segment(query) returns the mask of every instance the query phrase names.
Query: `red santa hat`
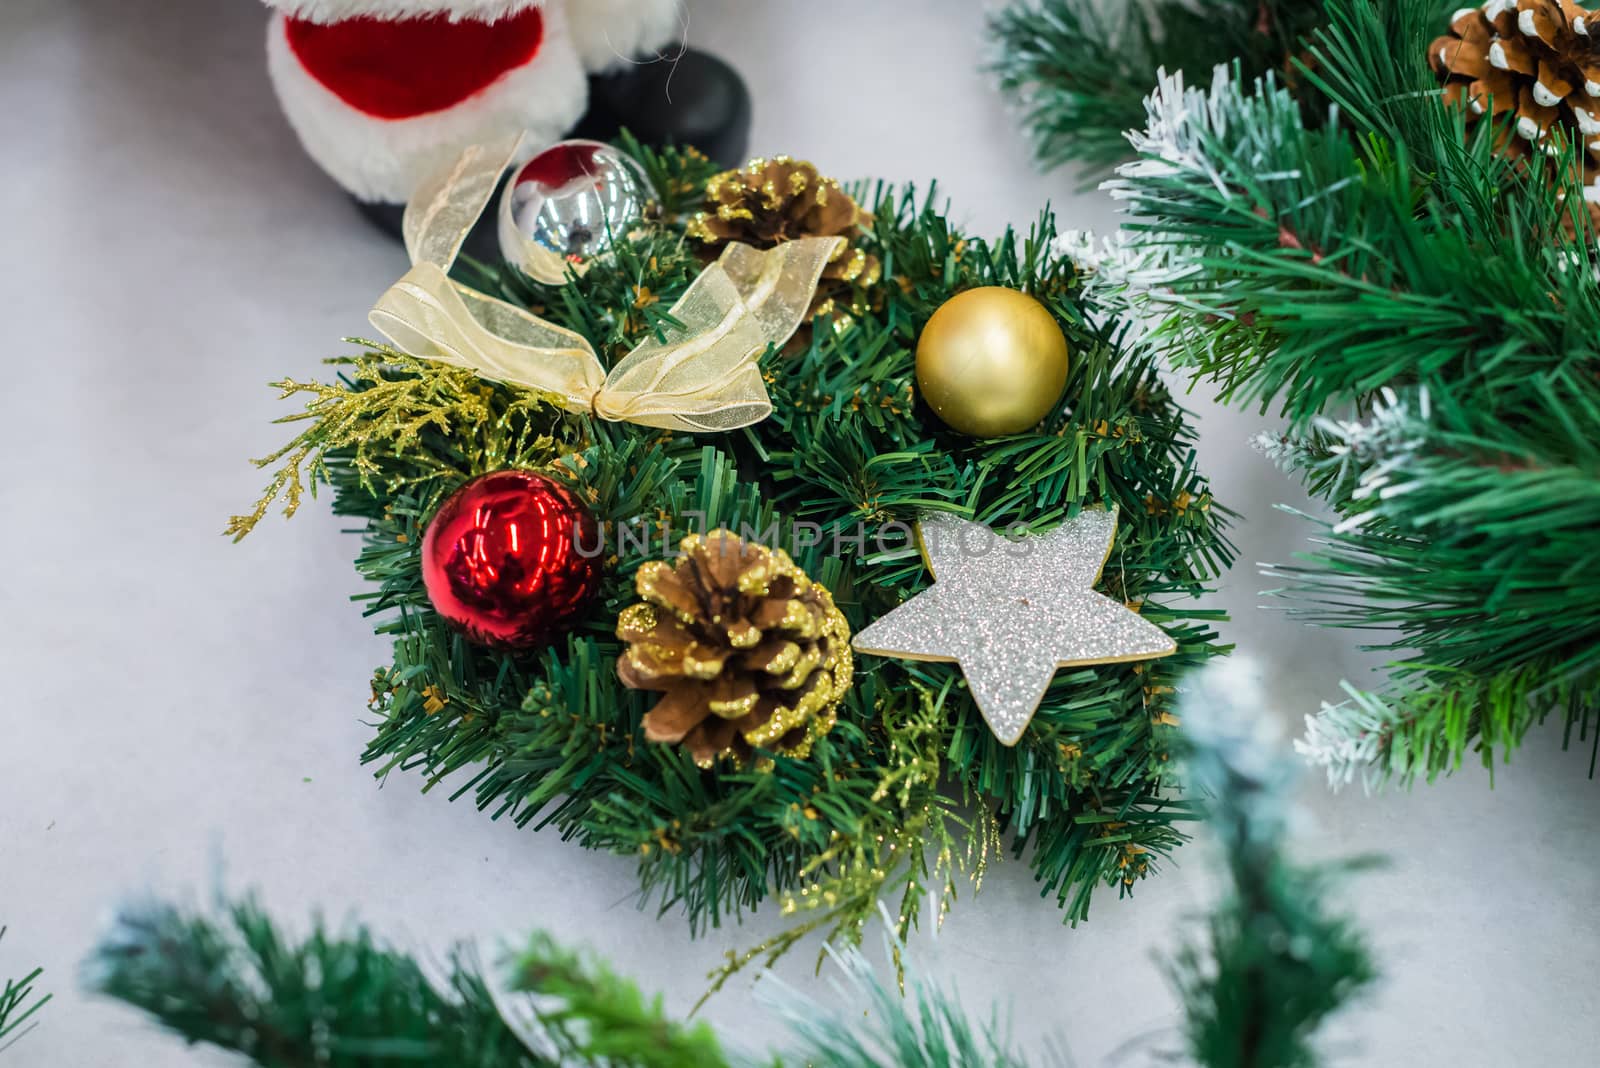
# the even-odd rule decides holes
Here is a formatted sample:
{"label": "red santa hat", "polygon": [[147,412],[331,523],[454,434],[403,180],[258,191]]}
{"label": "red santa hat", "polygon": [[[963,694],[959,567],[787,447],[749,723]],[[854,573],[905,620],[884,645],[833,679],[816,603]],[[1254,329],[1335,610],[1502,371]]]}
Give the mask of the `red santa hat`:
{"label": "red santa hat", "polygon": [[352,194],[364,200],[403,202],[421,178],[446,163],[468,143],[526,130],[531,148],[560,138],[582,116],[586,103],[585,69],[596,70],[662,46],[678,34],[677,0],[375,0],[267,0],[278,9],[267,31],[269,70],[286,114],[311,157]]}

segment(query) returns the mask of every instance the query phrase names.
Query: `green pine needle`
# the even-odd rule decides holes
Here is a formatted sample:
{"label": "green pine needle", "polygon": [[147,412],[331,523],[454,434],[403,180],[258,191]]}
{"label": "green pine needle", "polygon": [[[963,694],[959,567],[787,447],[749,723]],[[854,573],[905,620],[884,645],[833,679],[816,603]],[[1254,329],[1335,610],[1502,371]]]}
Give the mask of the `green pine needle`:
{"label": "green pine needle", "polygon": [[1041,165],[1051,168],[1070,161],[1086,162],[1094,175],[1131,155],[1125,133],[1144,124],[1144,96],[1155,86],[1160,71],[1183,71],[1198,79],[1219,64],[1240,61],[1247,76],[1291,71],[1304,35],[1321,22],[1321,4],[1311,0],[1027,0],[1014,0],[989,16],[993,53],[989,66],[1004,93],[1017,104]]}
{"label": "green pine needle", "polygon": [[[36,995],[35,986],[43,972],[43,968],[36,968],[19,978],[7,979],[0,988],[0,1053],[3,1053],[37,1025],[35,1015],[53,998],[52,994]],[[6,928],[0,925],[0,942],[4,939]]]}

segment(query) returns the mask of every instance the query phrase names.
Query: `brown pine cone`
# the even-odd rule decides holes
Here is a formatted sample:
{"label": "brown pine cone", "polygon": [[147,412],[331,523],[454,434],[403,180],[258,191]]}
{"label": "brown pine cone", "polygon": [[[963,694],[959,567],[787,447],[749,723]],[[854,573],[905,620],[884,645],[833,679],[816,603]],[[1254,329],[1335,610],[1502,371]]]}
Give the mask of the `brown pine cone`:
{"label": "brown pine cone", "polygon": [[726,171],[711,178],[706,187],[707,208],[696,215],[687,228],[688,235],[702,242],[706,252],[714,257],[729,242],[740,242],[765,250],[787,241],[805,237],[841,236],[847,239],[824,268],[808,319],[833,312],[837,303],[857,289],[869,289],[881,279],[881,265],[876,257],[855,246],[869,217],[834,179],[821,177],[813,164],[780,155],[770,160],[754,159],[742,169]]}
{"label": "brown pine cone", "polygon": [[627,607],[619,618],[616,635],[628,645],[618,661],[618,677],[631,688],[665,692],[643,721],[648,740],[685,745],[698,765],[709,768],[720,755],[747,762],[755,747],[793,757],[807,757],[815,740],[834,726],[837,704],[851,684],[852,666],[848,625],[825,587],[811,581],[784,552],[744,541],[725,529],[683,539],[677,564],[654,560],[640,567],[635,586],[645,602]]}
{"label": "brown pine cone", "polygon": [[1515,120],[1501,136],[1500,151],[1511,158],[1526,159],[1556,148],[1552,132],[1559,131],[1566,140],[1585,144],[1579,179],[1587,183],[1600,174],[1600,38],[1600,17],[1571,0],[1490,0],[1478,8],[1464,8],[1453,17],[1450,32],[1429,45],[1429,63],[1444,85],[1447,100],[1466,107],[1471,123],[1481,116],[1515,114]]}

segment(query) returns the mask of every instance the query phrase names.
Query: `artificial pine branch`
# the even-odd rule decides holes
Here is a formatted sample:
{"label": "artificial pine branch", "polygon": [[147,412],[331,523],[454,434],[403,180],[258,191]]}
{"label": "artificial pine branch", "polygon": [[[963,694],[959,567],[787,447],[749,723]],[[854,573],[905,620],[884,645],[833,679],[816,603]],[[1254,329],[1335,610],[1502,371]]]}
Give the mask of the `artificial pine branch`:
{"label": "artificial pine branch", "polygon": [[[537,932],[509,963],[503,987],[492,987],[462,947],[452,951],[441,965],[425,966],[362,927],[337,935],[317,923],[309,936],[297,940],[285,934],[252,900],[225,903],[215,916],[151,901],[122,908],[85,968],[90,987],[141,1009],[186,1040],[237,1052],[263,1068],[393,1068],[422,1064],[469,1068],[770,1068],[785,1064],[832,1068],[922,1068],[929,1065],[978,1064],[1023,1068],[1024,1062],[997,1017],[975,1026],[954,994],[925,983],[915,984],[908,998],[881,981],[858,950],[831,954],[853,996],[847,1009],[822,1008],[769,976],[763,980],[763,997],[784,1014],[791,1028],[781,1056],[727,1052],[706,1023],[683,1024],[664,1015],[661,1003],[599,961]],[[902,947],[891,936],[887,941],[896,956]]]}
{"label": "artificial pine branch", "polygon": [[[1012,1038],[1009,1022],[998,1007],[991,1007],[983,1023],[974,1023],[957,992],[925,980],[889,985],[878,979],[863,954],[855,950],[828,953],[844,982],[835,985],[849,992],[844,1009],[826,1007],[768,973],[757,992],[761,1001],[782,1016],[789,1034],[777,1063],[822,1068],[927,1068],[950,1065],[982,1065],[986,1068],[1027,1068],[1029,1063]],[[888,955],[898,961],[905,946],[892,936],[885,938]]]}
{"label": "artificial pine branch", "polygon": [[1022,109],[1022,121],[1032,138],[1038,160],[1045,168],[1080,160],[1099,172],[1129,156],[1125,132],[1142,124],[1144,98],[1163,70],[1202,74],[1219,64],[1240,60],[1248,78],[1272,71],[1290,73],[1303,36],[1321,21],[1321,3],[1309,0],[1055,0],[1016,0],[992,14],[988,24],[995,51],[989,65],[1004,92]]}
{"label": "artificial pine branch", "polygon": [[662,997],[647,998],[632,981],[617,975],[598,958],[568,949],[544,932],[535,933],[514,963],[510,984],[512,992],[534,996],[534,1000],[517,1002],[525,1009],[524,1019],[532,1023],[531,1034],[556,1048],[562,1064],[594,1063],[621,1068],[718,1068],[729,1064],[714,1033],[706,1022],[680,1023],[665,1016]]}
{"label": "artificial pine branch", "polygon": [[1396,637],[1378,647],[1398,653],[1418,651],[1395,662],[1390,686],[1377,694],[1347,687],[1350,697],[1311,719],[1301,750],[1337,784],[1359,777],[1370,787],[1392,777],[1403,783],[1456,769],[1472,747],[1491,771],[1495,756],[1508,759],[1531,727],[1557,715],[1569,734],[1591,740],[1591,769],[1600,745],[1595,719],[1600,679],[1600,576],[1578,563],[1592,557],[1600,516],[1600,465],[1576,422],[1545,435],[1527,435],[1516,441],[1482,419],[1453,418],[1425,389],[1382,396],[1364,420],[1318,422],[1319,445],[1297,457],[1303,474],[1344,515],[1295,566],[1277,567],[1268,573],[1286,580],[1298,614],[1324,625],[1394,630]]}
{"label": "artificial pine branch", "polygon": [[[233,1050],[266,1068],[443,1064],[473,1068],[540,1068],[581,1065],[627,1068],[749,1068],[785,1064],[832,1068],[923,1068],[960,1064],[1028,1068],[998,1008],[975,1022],[956,992],[899,971],[899,982],[884,982],[855,947],[825,951],[844,982],[839,1007],[824,1006],[767,974],[758,993],[786,1024],[778,1055],[726,1053],[706,1024],[678,1024],[632,983],[593,958],[537,933],[510,963],[503,987],[484,978],[468,951],[456,948],[439,966],[425,967],[362,928],[336,935],[318,923],[304,939],[288,938],[251,899],[223,905],[214,917],[150,901],[122,909],[85,969],[90,986],[144,1010],[184,1038]],[[1361,938],[1325,902],[1347,865],[1301,865],[1286,855],[1292,773],[1262,736],[1270,720],[1245,667],[1231,664],[1185,685],[1181,755],[1220,841],[1230,886],[1198,939],[1186,942],[1166,966],[1183,1004],[1187,1060],[1201,1068],[1314,1068],[1314,1034],[1323,1021],[1373,979],[1373,968]],[[904,948],[895,914],[880,906],[888,955],[899,966]]]}
{"label": "artificial pine branch", "polygon": [[[1442,102],[1424,54],[1443,17],[1435,0],[1326,0],[1327,26],[1312,36],[1303,77],[1331,106],[1319,121],[1307,121],[1305,100],[1270,76],[1252,82],[1224,69],[1205,90],[1168,77],[1149,100],[1146,128],[1132,138],[1138,155],[1109,186],[1134,215],[1126,242],[1092,256],[1095,273],[1159,320],[1150,342],[1220,386],[1225,399],[1283,407],[1293,426],[1269,448],[1339,513],[1315,551],[1277,569],[1295,610],[1320,623],[1396,633],[1377,647],[1395,654],[1388,686],[1329,707],[1314,721],[1305,748],[1335,781],[1431,778],[1476,754],[1487,767],[1516,749],[1528,728],[1554,713],[1572,735],[1586,738],[1600,704],[1600,602],[1591,586],[1598,523],[1593,487],[1600,472],[1600,296],[1589,216],[1564,169],[1526,169],[1498,154],[1494,123],[1482,122],[1468,136],[1462,113]],[[1354,409],[1357,417],[1337,422],[1322,414]]]}
{"label": "artificial pine branch", "polygon": [[427,967],[360,928],[338,935],[318,922],[304,939],[289,938],[250,897],[223,905],[215,917],[154,901],[124,906],[88,963],[85,979],[92,988],[145,1010],[190,1043],[204,1043],[239,1053],[265,1068],[378,1068],[382,1066],[449,1065],[453,1068],[557,1068],[574,1064],[627,1068],[711,1068],[724,1063],[715,1039],[704,1024],[685,1026],[665,1018],[659,999],[647,1002],[632,983],[539,935],[516,961],[511,988],[535,998],[519,1002],[515,1027],[503,1015],[494,993],[466,950],[457,948],[438,966]]}
{"label": "artificial pine branch", "polygon": [[[0,1053],[3,1053],[38,1024],[33,1018],[52,998],[51,994],[37,995],[35,985],[43,972],[43,968],[36,968],[19,978],[7,979],[0,988]],[[0,925],[0,942],[4,939],[6,928]]]}
{"label": "artificial pine branch", "polygon": [[1374,979],[1375,971],[1362,939],[1347,919],[1329,912],[1324,901],[1348,865],[1304,865],[1286,855],[1294,770],[1284,763],[1273,740],[1272,720],[1245,661],[1221,662],[1196,674],[1182,702],[1186,768],[1194,784],[1208,796],[1208,820],[1221,839],[1229,880],[1225,897],[1208,918],[1205,939],[1187,943],[1168,963],[1168,972],[1183,1001],[1188,1054],[1204,1068],[1311,1068],[1320,1063],[1312,1038],[1324,1020]]}

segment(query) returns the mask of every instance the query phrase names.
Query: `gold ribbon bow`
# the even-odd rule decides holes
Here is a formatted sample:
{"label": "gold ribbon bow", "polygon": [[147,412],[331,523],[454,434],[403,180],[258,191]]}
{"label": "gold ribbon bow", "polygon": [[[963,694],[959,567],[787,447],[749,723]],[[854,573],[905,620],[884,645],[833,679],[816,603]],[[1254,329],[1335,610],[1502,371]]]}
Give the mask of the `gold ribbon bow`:
{"label": "gold ribbon bow", "polygon": [[814,296],[820,274],[842,238],[808,238],[787,242],[765,252],[733,243],[695,279],[668,313],[679,323],[640,343],[607,374],[590,343],[580,335],[448,278],[448,273],[470,228],[486,206],[501,175],[516,156],[521,138],[469,148],[451,167],[423,184],[406,207],[403,228],[411,269],[382,295],[368,317],[374,326],[407,354],[470,369],[480,376],[549,393],[568,410],[665,429],[705,432],[730,430],[763,420],[773,410],[757,363],[769,345],[782,345],[798,328]]}

